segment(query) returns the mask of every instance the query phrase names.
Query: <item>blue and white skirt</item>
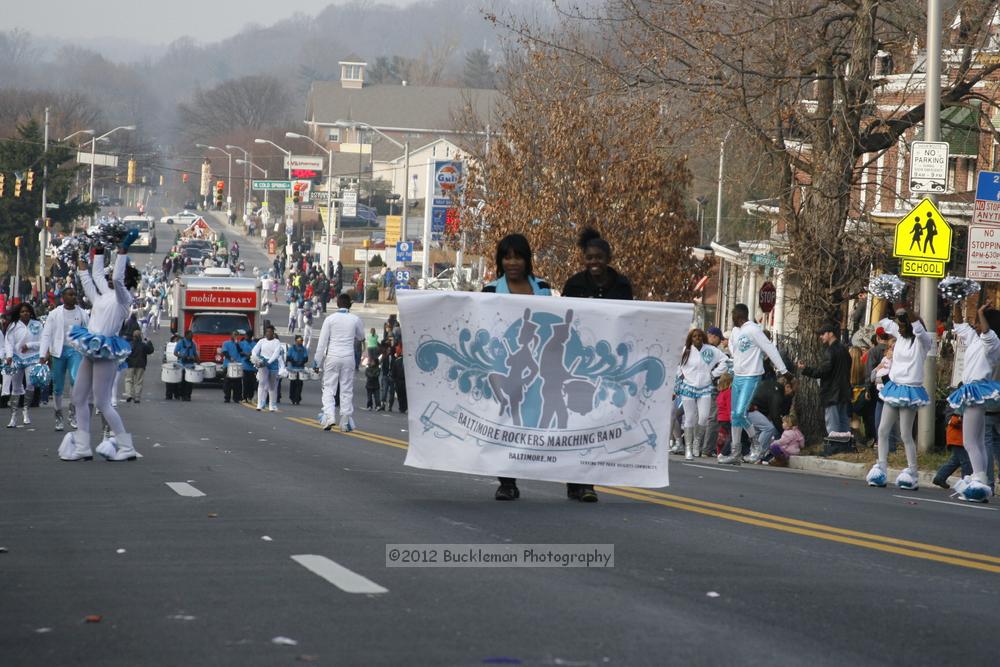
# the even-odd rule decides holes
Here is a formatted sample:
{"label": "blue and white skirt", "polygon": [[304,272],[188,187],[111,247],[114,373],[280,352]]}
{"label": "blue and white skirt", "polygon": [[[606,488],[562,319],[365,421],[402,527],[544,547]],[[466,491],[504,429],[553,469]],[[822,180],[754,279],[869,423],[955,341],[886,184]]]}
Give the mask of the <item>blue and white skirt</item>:
{"label": "blue and white skirt", "polygon": [[880,392],[879,396],[885,403],[894,407],[903,408],[908,408],[919,407],[930,403],[930,398],[923,386],[905,385],[899,385],[888,379]]}
{"label": "blue and white skirt", "polygon": [[1000,409],[1000,383],[990,380],[982,380],[965,384],[954,391],[947,398],[948,404],[960,414],[969,406],[985,406],[987,410],[995,410]]}
{"label": "blue and white skirt", "polygon": [[128,341],[119,336],[106,336],[92,333],[86,328],[79,326],[74,326],[69,335],[72,345],[84,356],[93,360],[111,360],[120,362],[125,360],[131,353],[131,347]]}
{"label": "blue and white skirt", "polygon": [[692,385],[686,382],[680,377],[678,377],[675,384],[675,393],[679,396],[692,399],[697,399],[702,397],[712,395],[712,384],[701,386]]}
{"label": "blue and white skirt", "polygon": [[34,365],[39,364],[40,358],[38,353],[26,356],[13,356],[12,363],[14,370],[24,369]]}

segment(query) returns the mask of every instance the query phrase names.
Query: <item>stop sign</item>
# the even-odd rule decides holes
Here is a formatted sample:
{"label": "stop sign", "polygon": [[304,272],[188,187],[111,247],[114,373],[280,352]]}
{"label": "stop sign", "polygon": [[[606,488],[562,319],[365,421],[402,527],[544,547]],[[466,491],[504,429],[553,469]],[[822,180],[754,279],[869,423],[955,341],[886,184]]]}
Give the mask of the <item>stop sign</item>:
{"label": "stop sign", "polygon": [[758,303],[762,312],[769,313],[773,310],[776,302],[776,289],[773,283],[767,281],[760,287]]}

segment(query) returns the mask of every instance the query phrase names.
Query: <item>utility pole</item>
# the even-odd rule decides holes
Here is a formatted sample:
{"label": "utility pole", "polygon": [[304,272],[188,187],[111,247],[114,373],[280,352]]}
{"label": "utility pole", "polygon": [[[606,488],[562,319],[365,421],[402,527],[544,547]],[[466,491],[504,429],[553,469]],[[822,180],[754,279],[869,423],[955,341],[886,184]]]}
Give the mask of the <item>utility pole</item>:
{"label": "utility pole", "polygon": [[714,242],[718,243],[720,239],[722,204],[722,188],[724,167],[725,145],[732,131],[732,127],[730,127],[725,136],[720,143],[719,156],[719,162],[717,186],[716,221],[716,225]]}
{"label": "utility pole", "polygon": [[40,224],[39,283],[40,293],[44,294],[46,278],[45,261],[48,241],[47,212],[47,170],[49,134],[49,107],[45,107],[44,144],[42,162],[43,166],[42,177],[41,209]]}
{"label": "utility pole", "polygon": [[[928,0],[927,11],[925,106],[924,128],[926,141],[933,142],[940,140],[940,100],[942,11],[940,0]],[[935,401],[937,378],[937,355],[926,356],[924,372],[924,386],[931,398],[930,403],[919,410],[917,436],[919,452],[928,452],[935,443]],[[937,318],[938,280],[934,278],[919,278],[919,314],[925,323],[936,347],[936,322]],[[938,204],[938,195],[927,195],[934,204]]]}

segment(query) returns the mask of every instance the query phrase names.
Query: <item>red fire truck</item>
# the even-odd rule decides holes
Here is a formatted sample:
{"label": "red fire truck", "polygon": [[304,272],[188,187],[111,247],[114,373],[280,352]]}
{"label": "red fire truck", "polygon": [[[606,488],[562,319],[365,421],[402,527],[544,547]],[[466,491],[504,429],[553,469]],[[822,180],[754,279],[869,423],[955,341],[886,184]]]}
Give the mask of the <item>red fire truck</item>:
{"label": "red fire truck", "polygon": [[258,311],[262,301],[260,283],[253,278],[191,276],[175,285],[173,302],[178,310],[176,314],[177,332],[182,336],[191,329],[198,353],[198,362],[204,364],[215,364],[215,377],[222,377],[221,348],[235,330],[243,330],[257,338],[263,335],[263,318]]}

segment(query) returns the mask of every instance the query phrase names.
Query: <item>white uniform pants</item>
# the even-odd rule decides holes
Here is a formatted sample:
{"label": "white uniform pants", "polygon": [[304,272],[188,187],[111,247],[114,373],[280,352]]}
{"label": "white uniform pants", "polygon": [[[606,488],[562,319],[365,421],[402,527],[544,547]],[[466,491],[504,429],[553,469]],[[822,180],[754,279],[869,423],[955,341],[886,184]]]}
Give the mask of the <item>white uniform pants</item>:
{"label": "white uniform pants", "polygon": [[322,401],[324,415],[329,418],[335,418],[335,396],[339,385],[340,391],[340,418],[350,417],[354,412],[353,399],[353,388],[355,372],[355,361],[353,356],[350,357],[327,357],[324,362],[323,373],[323,386]]}
{"label": "white uniform pants", "polygon": [[276,408],[277,402],[277,390],[279,377],[278,370],[272,371],[265,366],[259,369],[257,373],[258,387],[258,395],[257,408],[262,410],[269,401],[270,408]]}
{"label": "white uniform pants", "polygon": [[703,427],[707,425],[711,412],[711,406],[713,399],[712,394],[697,399],[686,397],[681,397],[681,401],[684,409],[683,416],[683,427],[685,430],[693,428],[697,426]]}

